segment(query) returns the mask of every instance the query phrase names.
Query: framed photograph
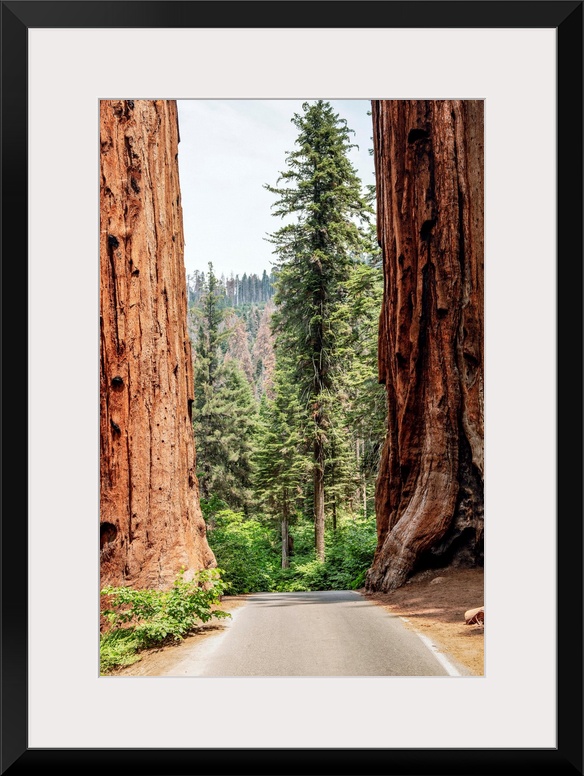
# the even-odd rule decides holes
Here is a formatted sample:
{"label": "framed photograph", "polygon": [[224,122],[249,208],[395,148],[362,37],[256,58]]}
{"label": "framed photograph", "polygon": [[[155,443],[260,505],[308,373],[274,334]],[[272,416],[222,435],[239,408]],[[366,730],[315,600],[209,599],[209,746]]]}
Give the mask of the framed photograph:
{"label": "framed photograph", "polygon": [[[27,296],[5,293],[5,440],[14,481],[26,476],[26,518],[13,489],[2,517],[2,773],[78,772],[91,765],[125,774],[328,774],[582,773],[582,1],[469,2],[218,2],[138,0],[107,2],[2,1],[2,227],[4,289],[27,288]],[[100,576],[95,537],[99,519],[99,106],[101,100],[457,99],[485,101],[485,596],[488,601],[484,675],[447,679],[432,676],[254,677],[99,676],[95,599]],[[15,453],[22,448],[23,426],[27,435],[27,459]]]}

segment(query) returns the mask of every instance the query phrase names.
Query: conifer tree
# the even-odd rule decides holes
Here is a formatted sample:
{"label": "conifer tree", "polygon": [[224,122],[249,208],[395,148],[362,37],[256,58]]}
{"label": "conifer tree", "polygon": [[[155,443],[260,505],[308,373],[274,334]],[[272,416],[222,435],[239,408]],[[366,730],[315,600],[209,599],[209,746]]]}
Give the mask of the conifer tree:
{"label": "conifer tree", "polygon": [[345,487],[352,481],[354,489],[352,500],[357,508],[361,505],[365,517],[367,513],[367,496],[373,498],[381,448],[386,434],[386,403],[384,387],[379,384],[377,356],[378,320],[383,288],[382,268],[375,266],[377,255],[373,254],[354,266],[347,284],[348,298],[337,310],[334,323],[342,368],[338,369],[339,393],[340,400],[337,404],[338,425],[344,424],[344,443],[349,445],[352,451],[350,464],[346,466],[347,478]]}
{"label": "conifer tree", "polygon": [[289,526],[295,504],[302,492],[302,486],[311,463],[303,452],[302,422],[301,422],[302,410],[294,384],[289,381],[289,371],[280,363],[276,369],[274,385],[275,398],[271,401],[265,394],[261,400],[259,416],[258,441],[254,457],[254,482],[255,488],[268,513],[280,521],[281,526],[282,568],[289,568]]}
{"label": "conifer tree", "polygon": [[247,513],[252,499],[251,485],[253,446],[257,423],[257,409],[250,383],[235,360],[227,359],[219,368],[216,379],[210,429],[202,430],[206,438],[206,446],[213,463],[207,486],[210,492],[227,503],[233,509],[240,509]]}
{"label": "conifer tree", "polygon": [[288,352],[293,358],[291,378],[296,383],[309,418],[305,432],[311,444],[314,500],[315,548],[318,560],[324,560],[325,492],[325,468],[331,433],[331,408],[338,388],[335,371],[339,356],[333,322],[336,312],[346,296],[346,285],[353,265],[368,243],[364,226],[372,209],[362,191],[362,185],[348,155],[352,145],[346,120],[339,117],[328,102],[319,100],[312,104],[303,103],[303,114],[294,114],[292,121],[298,130],[295,150],[286,155],[287,169],[281,173],[276,186],[265,185],[277,197],[273,214],[289,221],[270,236],[277,256],[276,312],[273,318],[277,352]]}
{"label": "conifer tree", "polygon": [[197,456],[197,467],[201,496],[208,500],[212,494],[226,501],[230,507],[246,509],[250,502],[252,442],[255,431],[257,410],[252,391],[247,379],[236,362],[223,358],[222,347],[229,333],[228,329],[221,332],[221,323],[224,315],[220,308],[220,297],[222,292],[209,263],[209,271],[204,295],[202,299],[202,311],[195,351],[195,397],[193,419]]}

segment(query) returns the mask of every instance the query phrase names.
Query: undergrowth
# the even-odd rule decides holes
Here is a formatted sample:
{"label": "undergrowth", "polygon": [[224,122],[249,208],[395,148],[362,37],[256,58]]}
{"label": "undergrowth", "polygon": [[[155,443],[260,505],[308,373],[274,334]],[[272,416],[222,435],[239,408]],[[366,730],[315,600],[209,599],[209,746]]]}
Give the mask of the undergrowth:
{"label": "undergrowth", "polygon": [[318,561],[314,551],[314,529],[311,522],[299,518],[290,528],[294,541],[294,549],[289,561],[289,568],[281,569],[281,537],[271,521],[247,516],[228,509],[218,509],[208,520],[208,541],[222,570],[223,579],[229,586],[229,593],[234,595],[256,592],[294,592],[298,591],[356,589],[363,586],[367,570],[371,566],[377,540],[375,519],[365,519],[358,517],[344,519],[336,529],[328,528],[325,533],[325,562]]}
{"label": "undergrowth", "polygon": [[107,623],[106,629],[100,636],[100,671],[103,676],[117,667],[129,665],[140,660],[140,650],[172,641],[180,641],[195,627],[212,619],[231,617],[229,613],[217,608],[226,589],[219,569],[204,570],[199,572],[190,580],[184,580],[184,568],[176,578],[170,590],[138,589],[108,586],[101,590],[103,605],[101,614]]}

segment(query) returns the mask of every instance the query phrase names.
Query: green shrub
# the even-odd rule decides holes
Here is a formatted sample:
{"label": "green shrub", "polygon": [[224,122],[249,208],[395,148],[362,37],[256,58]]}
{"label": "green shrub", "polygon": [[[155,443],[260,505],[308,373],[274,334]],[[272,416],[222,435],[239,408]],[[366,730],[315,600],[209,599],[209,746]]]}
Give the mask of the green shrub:
{"label": "green shrub", "polygon": [[272,581],[280,563],[280,545],[272,529],[255,519],[246,517],[241,513],[223,509],[214,515],[214,526],[209,528],[207,536],[208,542],[222,570],[223,579],[230,594],[237,594],[269,591],[273,589]]}
{"label": "green shrub", "polygon": [[175,580],[171,589],[166,591],[146,589],[137,590],[130,587],[106,587],[101,592],[101,596],[106,596],[107,606],[100,612],[109,623],[110,629],[100,637],[100,664],[102,674],[119,665],[129,665],[139,659],[138,651],[171,639],[180,640],[194,627],[211,619],[230,617],[229,613],[213,607],[218,605],[226,589],[219,569],[204,570],[199,572],[189,581],[184,580],[184,568]]}
{"label": "green shrub", "polygon": [[344,517],[337,530],[327,529],[325,536],[325,563],[317,562],[314,550],[314,529],[312,521],[299,518],[289,528],[294,538],[294,551],[287,569],[281,569],[281,542],[277,524],[262,517],[252,518],[227,509],[215,511],[208,532],[208,540],[223,571],[223,578],[231,594],[262,592],[289,592],[337,589],[355,589],[363,585],[367,570],[371,564],[377,541],[375,519]]}
{"label": "green shrub", "polygon": [[215,517],[216,513],[228,509],[228,505],[221,499],[213,494],[207,499],[201,499],[200,503],[202,514],[206,523],[209,524],[214,525]]}
{"label": "green shrub", "polygon": [[130,665],[140,660],[139,649],[139,639],[131,628],[120,628],[101,635],[100,640],[100,671],[102,675],[109,673],[112,669],[122,666]]}
{"label": "green shrub", "polygon": [[325,563],[317,561],[312,544],[307,543],[306,538],[311,535],[313,544],[312,525],[306,525],[295,528],[295,553],[287,570],[280,570],[274,589],[281,591],[351,589],[355,589],[362,586],[368,569],[371,565],[377,541],[375,519],[366,520],[358,518],[346,518],[335,532],[331,528],[325,532]]}

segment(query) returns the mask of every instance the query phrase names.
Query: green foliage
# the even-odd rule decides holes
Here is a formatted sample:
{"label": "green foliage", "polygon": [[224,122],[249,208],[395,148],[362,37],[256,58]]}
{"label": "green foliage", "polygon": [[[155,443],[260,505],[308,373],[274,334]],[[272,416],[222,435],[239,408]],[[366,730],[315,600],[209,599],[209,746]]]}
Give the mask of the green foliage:
{"label": "green foliage", "polygon": [[231,507],[247,509],[251,499],[251,460],[257,415],[257,408],[250,384],[236,361],[224,359],[222,348],[229,331],[220,332],[220,324],[224,316],[218,305],[217,296],[217,283],[210,263],[207,290],[202,299],[202,311],[196,349],[195,374],[195,401],[193,409],[193,425],[197,454],[198,477],[202,497],[208,499],[211,493],[229,503]]}
{"label": "green foliage", "polygon": [[[220,305],[238,308],[268,301],[274,294],[273,283],[274,277],[264,270],[261,277],[254,273],[244,273],[242,278],[232,273],[230,278],[220,277],[217,282],[220,293]],[[187,275],[187,283],[189,302],[189,306],[196,306],[204,295],[207,281],[204,273],[196,269],[192,275]]]}
{"label": "green foliage", "polygon": [[108,673],[113,669],[118,667],[130,665],[140,660],[139,652],[141,648],[140,639],[131,628],[121,628],[100,635],[100,673],[103,675]]}
{"label": "green foliage", "polygon": [[337,530],[328,532],[328,542],[326,561],[319,571],[319,577],[313,580],[311,589],[355,589],[361,586],[366,572],[371,565],[377,541],[375,519],[357,519],[347,518]]}
{"label": "green foliage", "polygon": [[228,507],[225,501],[224,501],[214,494],[213,494],[207,499],[201,498],[200,503],[202,514],[206,523],[211,524],[211,528],[214,528],[215,515],[219,512],[227,509]]}
{"label": "green foliage", "polygon": [[237,594],[264,591],[271,589],[271,579],[279,563],[279,550],[274,532],[254,518],[247,518],[240,512],[225,510],[216,513],[213,527],[209,526],[207,537],[209,544],[222,568],[223,579],[227,586],[230,594]]}
{"label": "green foliage", "polygon": [[198,458],[202,465],[200,477],[201,487],[206,493],[213,493],[232,507],[247,509],[251,501],[252,458],[257,418],[257,410],[248,380],[234,361],[226,361],[219,367],[212,391],[200,417],[196,417],[194,427]]}
{"label": "green foliage", "polygon": [[258,499],[269,515],[280,521],[289,521],[296,508],[297,501],[302,494],[302,486],[310,473],[310,460],[304,448],[302,430],[304,413],[297,394],[296,387],[283,366],[284,359],[281,354],[276,365],[274,385],[275,398],[271,401],[264,397],[260,406],[257,444],[253,459],[254,467],[253,482]]}
{"label": "green foliage", "polygon": [[337,370],[339,402],[337,415],[341,429],[339,436],[341,440],[348,440],[352,451],[358,450],[357,456],[348,465],[348,469],[358,484],[373,491],[378,469],[380,453],[386,430],[386,390],[378,381],[377,347],[378,343],[378,321],[383,292],[383,271],[370,259],[353,267],[347,285],[347,296],[336,312],[334,323],[337,334],[342,367]]}
{"label": "green foliage", "polygon": [[376,528],[374,519],[369,520],[345,518],[339,528],[335,531],[328,529],[325,535],[326,554],[324,563],[319,561],[314,557],[314,551],[297,556],[291,564],[290,569],[282,570],[275,581],[274,589],[281,592],[292,592],[306,590],[329,590],[356,589],[362,586],[367,571],[371,565],[376,544]]}
{"label": "green foliage", "polygon": [[260,592],[288,592],[335,589],[355,589],[363,585],[366,572],[371,564],[376,544],[376,530],[375,519],[343,517],[337,530],[328,529],[325,534],[326,558],[323,563],[315,558],[312,522],[298,518],[291,530],[294,536],[294,553],[290,559],[290,568],[280,568],[280,546],[278,534],[270,522],[254,518],[246,518],[240,513],[224,510],[215,516],[215,527],[208,532],[208,540],[222,569],[223,578],[229,584],[229,592],[234,594]]}
{"label": "green foliage", "polygon": [[360,587],[373,557],[376,541],[372,499],[386,427],[386,392],[378,382],[377,363],[378,320],[383,292],[383,272],[374,219],[374,186],[363,186],[349,159],[352,131],[327,101],[317,100],[305,104],[291,120],[298,130],[295,149],[286,156],[286,169],[267,190],[275,195],[274,214],[286,224],[269,236],[276,258],[272,276],[216,279],[210,263],[208,275],[195,273],[192,314],[198,325],[191,332],[195,349],[195,399],[193,414],[201,504],[208,530],[207,537],[232,593]]}
{"label": "green foliage", "polygon": [[333,503],[355,485],[352,469],[352,449],[345,430],[346,424],[339,398],[342,383],[338,376],[343,367],[343,357],[337,325],[345,311],[349,283],[354,266],[371,247],[368,225],[374,210],[348,155],[352,146],[346,120],[335,114],[329,101],[317,100],[314,104],[303,103],[303,114],[294,114],[292,121],[299,131],[295,150],[286,156],[287,169],[279,174],[278,185],[265,187],[278,197],[273,207],[275,216],[294,219],[270,235],[277,257],[276,294],[273,327],[276,338],[276,355],[285,354],[289,367],[287,379],[297,387],[305,418],[303,429],[306,449],[311,451],[314,488],[315,539],[320,560],[323,560],[323,523],[324,487],[333,489]]}
{"label": "green foliage", "polygon": [[101,635],[100,646],[101,673],[105,673],[117,665],[128,665],[139,659],[138,652],[143,649],[164,642],[169,639],[180,640],[194,627],[211,619],[230,617],[229,613],[213,607],[218,605],[226,588],[219,569],[201,570],[190,580],[184,580],[184,568],[175,580],[171,589],[166,591],[109,586],[101,590],[101,596],[107,596],[108,605],[101,612],[112,629]]}
{"label": "green foliage", "polygon": [[303,103],[303,115],[295,114],[292,120],[299,132],[296,142],[297,149],[287,155],[288,169],[280,174],[279,180],[286,184],[281,187],[265,186],[278,197],[274,207],[274,215],[296,217],[295,221],[280,228],[270,238],[278,258],[277,268],[274,325],[278,345],[291,352],[302,399],[308,402],[330,386],[330,369],[337,362],[336,335],[333,324],[334,314],[346,293],[345,285],[350,275],[350,269],[361,253],[369,247],[367,232],[359,223],[366,224],[373,210],[361,190],[361,183],[348,157],[351,131],[345,121],[335,114],[330,103],[318,99],[315,104]]}

